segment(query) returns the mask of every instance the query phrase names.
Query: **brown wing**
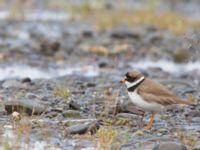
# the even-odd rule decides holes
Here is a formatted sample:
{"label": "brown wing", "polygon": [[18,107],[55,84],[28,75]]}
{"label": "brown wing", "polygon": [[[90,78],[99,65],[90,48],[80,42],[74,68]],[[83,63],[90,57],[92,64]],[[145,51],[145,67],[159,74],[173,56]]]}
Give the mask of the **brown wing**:
{"label": "brown wing", "polygon": [[188,102],[186,101],[181,100],[181,98],[180,98],[176,95],[170,91],[164,86],[161,84],[150,79],[146,78],[142,84],[138,87],[138,92],[146,101],[151,102],[155,102],[163,105],[180,104],[188,104]]}

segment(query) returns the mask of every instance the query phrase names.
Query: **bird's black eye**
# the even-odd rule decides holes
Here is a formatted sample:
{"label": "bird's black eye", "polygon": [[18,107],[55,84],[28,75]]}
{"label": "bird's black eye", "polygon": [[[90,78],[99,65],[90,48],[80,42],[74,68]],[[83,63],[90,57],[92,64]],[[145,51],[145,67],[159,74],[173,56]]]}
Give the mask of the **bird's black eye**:
{"label": "bird's black eye", "polygon": [[132,77],[130,78],[125,79],[129,82],[133,82],[137,79]]}

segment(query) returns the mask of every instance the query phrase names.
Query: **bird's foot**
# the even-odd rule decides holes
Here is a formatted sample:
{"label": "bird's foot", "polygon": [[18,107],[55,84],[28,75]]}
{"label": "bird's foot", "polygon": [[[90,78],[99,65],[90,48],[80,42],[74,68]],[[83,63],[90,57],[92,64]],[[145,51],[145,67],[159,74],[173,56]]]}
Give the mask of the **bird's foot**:
{"label": "bird's foot", "polygon": [[149,125],[142,127],[146,130],[151,130],[152,128],[152,126]]}

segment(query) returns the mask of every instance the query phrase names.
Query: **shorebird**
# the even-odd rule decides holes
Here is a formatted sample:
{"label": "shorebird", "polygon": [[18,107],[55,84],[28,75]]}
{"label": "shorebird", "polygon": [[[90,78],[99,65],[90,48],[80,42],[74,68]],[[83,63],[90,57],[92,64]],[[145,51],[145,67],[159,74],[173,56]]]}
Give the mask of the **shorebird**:
{"label": "shorebird", "polygon": [[192,101],[194,100],[186,101],[182,100],[182,99],[168,89],[163,85],[151,79],[146,77],[139,71],[133,70],[135,71],[127,72],[124,79],[119,82],[121,83],[125,83],[127,87],[128,94],[132,103],[137,106],[141,109],[145,111],[149,111],[153,114],[152,115],[148,124],[145,128],[146,129],[151,129],[153,124],[154,120],[155,113],[164,110],[169,106],[175,104],[181,104],[192,105],[196,104]]}

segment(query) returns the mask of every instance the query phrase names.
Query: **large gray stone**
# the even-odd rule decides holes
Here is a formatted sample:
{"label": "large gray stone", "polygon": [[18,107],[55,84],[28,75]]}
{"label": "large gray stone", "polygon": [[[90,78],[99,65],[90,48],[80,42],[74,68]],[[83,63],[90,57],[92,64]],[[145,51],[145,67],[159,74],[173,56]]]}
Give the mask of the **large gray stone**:
{"label": "large gray stone", "polygon": [[120,150],[134,150],[134,146],[130,144],[124,144],[126,145],[122,145],[120,148]]}
{"label": "large gray stone", "polygon": [[187,150],[187,147],[184,145],[180,143],[170,142],[164,142],[166,143],[161,143],[157,145],[152,149],[154,150]]}
{"label": "large gray stone", "polygon": [[91,132],[92,134],[96,132],[99,128],[100,126],[98,122],[86,122],[86,123],[74,125],[67,128],[66,131],[67,134],[84,134],[88,132]]}
{"label": "large gray stone", "polygon": [[10,114],[14,111],[25,113],[27,113],[29,115],[36,114],[40,114],[44,112],[46,108],[44,105],[35,100],[21,99],[23,100],[8,101],[4,103],[5,107],[5,111],[6,110],[8,114]]}

